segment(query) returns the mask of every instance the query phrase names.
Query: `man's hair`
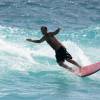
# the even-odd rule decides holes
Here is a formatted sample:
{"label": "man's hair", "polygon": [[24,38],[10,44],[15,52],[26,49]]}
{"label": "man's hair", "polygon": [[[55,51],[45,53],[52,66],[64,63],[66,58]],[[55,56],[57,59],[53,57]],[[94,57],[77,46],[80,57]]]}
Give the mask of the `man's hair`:
{"label": "man's hair", "polygon": [[46,26],[42,26],[41,29],[42,31],[43,29],[47,30],[47,27]]}

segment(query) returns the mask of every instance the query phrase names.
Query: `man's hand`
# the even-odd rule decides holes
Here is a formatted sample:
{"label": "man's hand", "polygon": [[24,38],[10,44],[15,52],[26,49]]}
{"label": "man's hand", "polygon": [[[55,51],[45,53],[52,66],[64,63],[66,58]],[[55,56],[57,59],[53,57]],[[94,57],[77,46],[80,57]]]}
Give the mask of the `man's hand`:
{"label": "man's hand", "polygon": [[61,30],[61,28],[58,28],[58,30]]}
{"label": "man's hand", "polygon": [[45,41],[45,37],[43,36],[42,38],[38,40],[26,39],[27,41],[37,43],[43,43],[41,42]]}
{"label": "man's hand", "polygon": [[61,29],[59,27],[57,30],[53,32],[53,36],[54,35],[58,34]]}
{"label": "man's hand", "polygon": [[26,39],[27,41],[32,42],[32,39]]}

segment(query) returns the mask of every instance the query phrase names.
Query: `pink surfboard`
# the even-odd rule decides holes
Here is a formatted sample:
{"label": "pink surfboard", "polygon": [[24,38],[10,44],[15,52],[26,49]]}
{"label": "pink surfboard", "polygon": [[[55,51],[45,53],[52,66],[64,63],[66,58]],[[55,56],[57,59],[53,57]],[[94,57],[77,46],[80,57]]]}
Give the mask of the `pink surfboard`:
{"label": "pink surfboard", "polygon": [[97,62],[97,63],[85,66],[83,68],[82,67],[80,71],[78,68],[74,70],[74,73],[79,76],[82,77],[88,76],[95,73],[100,70],[100,62]]}

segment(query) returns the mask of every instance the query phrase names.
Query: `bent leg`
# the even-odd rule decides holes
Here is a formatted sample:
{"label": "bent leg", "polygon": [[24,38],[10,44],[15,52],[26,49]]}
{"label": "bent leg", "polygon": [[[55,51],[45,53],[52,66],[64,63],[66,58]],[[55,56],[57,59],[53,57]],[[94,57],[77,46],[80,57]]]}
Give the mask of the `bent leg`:
{"label": "bent leg", "polygon": [[72,72],[73,72],[73,69],[65,64],[63,63],[65,62],[62,61],[58,62],[59,65],[67,69]]}
{"label": "bent leg", "polygon": [[67,61],[75,65],[80,68],[82,67],[75,61],[71,59],[67,59]]}

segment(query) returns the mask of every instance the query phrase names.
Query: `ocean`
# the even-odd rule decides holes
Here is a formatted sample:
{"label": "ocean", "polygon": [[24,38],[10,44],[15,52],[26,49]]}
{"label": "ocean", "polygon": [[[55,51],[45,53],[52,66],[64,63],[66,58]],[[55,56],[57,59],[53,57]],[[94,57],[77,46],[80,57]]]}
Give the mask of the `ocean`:
{"label": "ocean", "polygon": [[[0,0],[0,100],[58,100],[100,100],[100,71],[90,76],[82,78],[77,76],[65,69],[59,66],[56,62],[55,53],[49,45],[45,42],[40,44],[32,43],[26,41],[27,38],[36,39],[41,39],[42,35],[40,30],[41,26],[47,26],[49,31],[54,31],[58,28],[61,28],[61,31],[56,36],[63,44],[67,48],[68,52],[72,55],[73,59],[78,62],[82,66],[83,66],[98,62],[100,61],[100,0]],[[66,62],[70,67],[76,67]]]}

